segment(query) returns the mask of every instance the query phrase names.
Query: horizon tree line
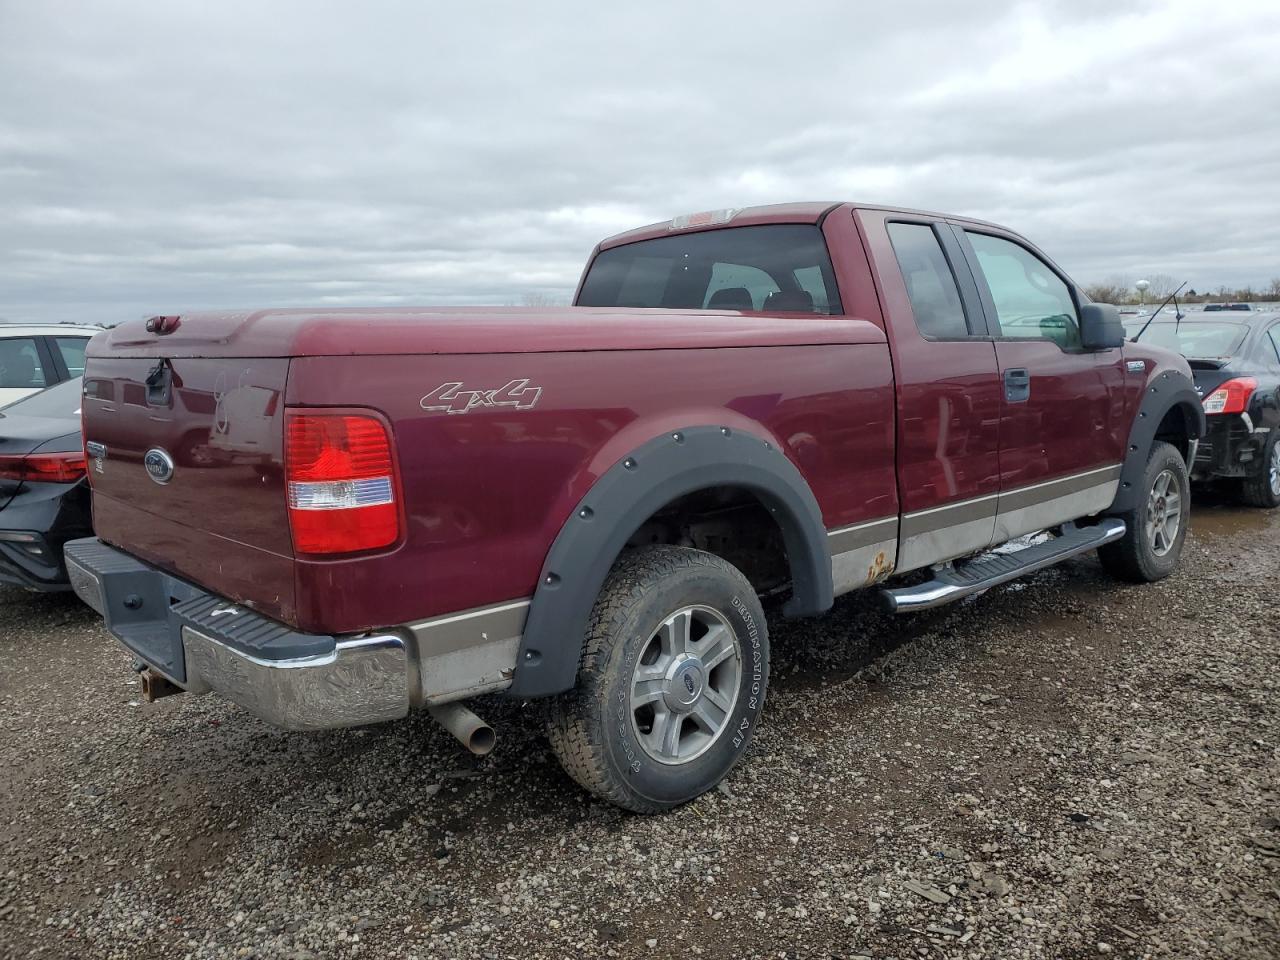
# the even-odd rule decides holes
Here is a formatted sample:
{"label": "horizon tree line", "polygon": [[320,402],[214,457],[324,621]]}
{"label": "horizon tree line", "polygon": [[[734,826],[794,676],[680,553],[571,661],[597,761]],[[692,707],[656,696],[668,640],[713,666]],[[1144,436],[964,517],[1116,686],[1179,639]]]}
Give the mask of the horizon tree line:
{"label": "horizon tree line", "polygon": [[[1101,282],[1084,285],[1085,293],[1096,302],[1123,305],[1138,304],[1142,302],[1159,304],[1171,295],[1178,285],[1178,281],[1166,274],[1156,274],[1145,278],[1149,284],[1144,296],[1135,286],[1132,278],[1122,275],[1115,275]],[[1189,286],[1178,295],[1179,302],[1192,303],[1219,302],[1257,302],[1280,301],[1280,277],[1275,277],[1264,287],[1256,289],[1251,285],[1233,288],[1225,285],[1199,290]]]}

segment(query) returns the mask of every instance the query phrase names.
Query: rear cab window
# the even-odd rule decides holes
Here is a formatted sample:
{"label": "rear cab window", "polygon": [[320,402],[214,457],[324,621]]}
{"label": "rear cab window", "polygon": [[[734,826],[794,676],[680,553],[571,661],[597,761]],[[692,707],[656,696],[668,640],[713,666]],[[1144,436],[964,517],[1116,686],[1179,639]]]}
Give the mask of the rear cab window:
{"label": "rear cab window", "polygon": [[730,310],[754,312],[793,312],[835,315],[843,312],[822,230],[814,224],[770,224],[727,228],[643,240],[602,251],[593,259],[576,302],[577,306]]}

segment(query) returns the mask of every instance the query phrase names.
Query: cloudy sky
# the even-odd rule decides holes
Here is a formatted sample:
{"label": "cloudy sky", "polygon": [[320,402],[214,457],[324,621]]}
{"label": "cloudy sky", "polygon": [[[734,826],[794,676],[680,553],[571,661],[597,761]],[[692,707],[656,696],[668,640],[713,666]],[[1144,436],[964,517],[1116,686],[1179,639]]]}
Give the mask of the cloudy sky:
{"label": "cloudy sky", "polygon": [[13,320],[115,320],[202,307],[292,304],[517,303],[529,295],[568,298],[591,245],[604,235],[687,211],[798,199],[855,199],[924,207],[991,218],[1030,235],[1082,283],[1118,275],[1171,274],[1200,287],[1265,283],[1280,274],[1280,3],[1078,0],[1045,3],[849,2],[438,3],[378,2],[0,0],[0,315]]}

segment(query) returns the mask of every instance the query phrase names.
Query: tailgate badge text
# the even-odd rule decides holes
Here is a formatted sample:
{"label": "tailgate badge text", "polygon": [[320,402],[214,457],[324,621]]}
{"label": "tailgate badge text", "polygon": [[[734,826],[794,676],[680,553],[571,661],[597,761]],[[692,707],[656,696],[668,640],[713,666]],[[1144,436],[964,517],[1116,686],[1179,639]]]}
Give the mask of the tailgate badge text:
{"label": "tailgate badge text", "polygon": [[92,460],[94,469],[96,473],[101,474],[104,472],[104,467],[107,456],[107,448],[103,444],[89,440],[85,445],[85,451],[88,458]]}

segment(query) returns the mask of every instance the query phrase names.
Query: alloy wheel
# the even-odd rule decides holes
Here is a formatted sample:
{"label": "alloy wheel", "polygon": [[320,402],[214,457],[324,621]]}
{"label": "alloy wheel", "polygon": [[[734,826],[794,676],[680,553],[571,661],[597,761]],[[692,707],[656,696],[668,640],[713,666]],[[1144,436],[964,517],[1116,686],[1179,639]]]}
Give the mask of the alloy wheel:
{"label": "alloy wheel", "polygon": [[1166,556],[1174,546],[1181,526],[1181,503],[1183,494],[1178,479],[1172,470],[1165,469],[1156,478],[1149,496],[1146,512],[1146,529],[1148,542],[1156,556]]}
{"label": "alloy wheel", "polygon": [[739,638],[727,619],[709,606],[685,606],[666,617],[648,639],[640,653],[630,684],[629,707],[636,736],[643,749],[652,759],[665,764],[681,764],[693,760],[710,748],[723,734],[736,705],[742,672],[742,650]]}

